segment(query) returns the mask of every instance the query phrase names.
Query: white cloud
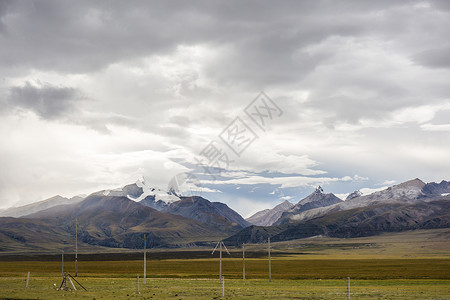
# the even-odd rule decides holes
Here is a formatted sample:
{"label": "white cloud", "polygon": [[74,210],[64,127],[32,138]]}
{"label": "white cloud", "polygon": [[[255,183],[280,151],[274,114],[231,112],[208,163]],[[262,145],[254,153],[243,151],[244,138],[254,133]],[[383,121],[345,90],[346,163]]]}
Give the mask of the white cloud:
{"label": "white cloud", "polygon": [[376,192],[384,190],[388,188],[388,186],[382,186],[384,187],[376,188],[363,188],[359,190],[361,191],[363,195],[368,195],[373,193]]}
{"label": "white cloud", "polygon": [[339,178],[335,177],[314,177],[296,176],[274,177],[266,177],[259,175],[249,175],[245,177],[225,180],[201,180],[201,183],[207,185],[228,185],[232,184],[245,185],[255,185],[259,184],[280,185],[280,188],[285,188],[304,187],[308,186],[310,187],[314,187],[318,185],[324,185],[328,183],[341,181],[343,182],[348,181],[352,181],[354,178],[347,176]]}
{"label": "white cloud", "polygon": [[450,131],[450,124],[432,124],[429,123],[421,125],[421,128],[426,131]]}
{"label": "white cloud", "polygon": [[334,195],[341,199],[341,200],[345,200],[350,193],[335,193]]}
{"label": "white cloud", "polygon": [[384,187],[394,185],[396,182],[396,180],[385,180],[384,182],[377,184],[379,186],[383,186]]}

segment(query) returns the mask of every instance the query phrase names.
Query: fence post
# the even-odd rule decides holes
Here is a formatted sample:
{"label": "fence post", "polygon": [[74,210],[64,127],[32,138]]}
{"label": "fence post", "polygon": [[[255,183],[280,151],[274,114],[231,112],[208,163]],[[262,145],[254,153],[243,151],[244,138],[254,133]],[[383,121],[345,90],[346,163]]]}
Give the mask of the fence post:
{"label": "fence post", "polygon": [[29,284],[29,280],[30,272],[28,272],[27,275],[26,284],[26,288],[28,288]]}
{"label": "fence post", "polygon": [[136,293],[139,294],[140,294],[139,289],[139,275],[137,275],[137,280],[136,285],[137,283],[136,289]]}
{"label": "fence post", "polygon": [[347,277],[347,300],[350,300],[350,277]]}

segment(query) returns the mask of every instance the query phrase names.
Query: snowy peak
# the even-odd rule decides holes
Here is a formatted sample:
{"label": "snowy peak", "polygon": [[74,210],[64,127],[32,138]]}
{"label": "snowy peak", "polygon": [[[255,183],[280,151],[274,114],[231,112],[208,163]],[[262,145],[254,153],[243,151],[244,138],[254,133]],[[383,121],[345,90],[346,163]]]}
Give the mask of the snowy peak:
{"label": "snowy peak", "polygon": [[325,194],[322,188],[320,186],[308,196],[300,201],[290,209],[288,211],[284,212],[275,225],[285,224],[283,223],[289,222],[292,217],[301,213],[312,210],[331,206],[340,203],[345,202],[339,198],[332,193]]}
{"label": "snowy peak", "polygon": [[105,196],[127,197],[129,199],[134,201],[139,202],[145,199],[150,199],[156,202],[160,201],[166,204],[181,200],[176,194],[160,189],[150,185],[146,179],[142,177],[133,184],[130,184],[123,187],[110,190],[106,190],[95,193]]}
{"label": "snowy peak", "polygon": [[375,203],[379,202],[383,202],[390,201],[388,202],[397,201],[406,202],[415,201],[424,195],[422,190],[426,184],[420,179],[417,178],[412,180],[401,183],[402,184],[395,185],[384,190],[370,194],[366,196],[361,197],[363,203],[371,202]]}
{"label": "snowy peak", "polygon": [[403,189],[405,188],[416,189],[420,189],[420,190],[426,185],[423,181],[418,178],[415,179],[411,180],[410,180],[397,185],[395,185],[391,188]]}
{"label": "snowy peak", "polygon": [[323,188],[319,185],[314,192],[314,193],[319,194],[323,194],[324,193]]}
{"label": "snowy peak", "polygon": [[353,192],[348,195],[345,200],[348,201],[346,200],[350,200],[361,196],[364,194],[361,191],[357,190]]}
{"label": "snowy peak", "polygon": [[[332,193],[326,194],[325,195],[324,191],[321,186],[318,186],[315,190],[315,191],[305,198],[301,200],[297,203],[293,209],[301,207],[309,203],[314,202],[322,202],[325,200],[330,200],[335,203],[341,202],[343,200],[341,200],[333,194]],[[340,200],[338,202],[337,198],[338,199]]]}
{"label": "snowy peak", "polygon": [[131,200],[134,200],[138,202],[150,196],[152,198],[156,201],[161,201],[166,203],[167,204],[177,201],[181,200],[180,199],[176,194],[171,191],[166,191],[150,186],[143,176],[142,178],[137,181],[136,184],[139,187],[143,190],[143,193],[137,198]]}

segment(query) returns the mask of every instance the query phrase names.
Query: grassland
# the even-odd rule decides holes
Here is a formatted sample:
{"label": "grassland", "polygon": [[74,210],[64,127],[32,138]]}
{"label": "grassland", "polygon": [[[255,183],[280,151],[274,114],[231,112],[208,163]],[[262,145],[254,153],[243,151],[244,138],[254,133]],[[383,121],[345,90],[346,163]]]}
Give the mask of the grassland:
{"label": "grassland", "polygon": [[[264,245],[247,245],[246,280],[242,280],[242,259],[240,249],[233,249],[231,256],[223,255],[223,274],[225,281],[226,299],[346,299],[346,278],[351,277],[351,299],[450,299],[450,258],[449,229],[438,230],[401,233],[369,238],[351,239],[328,239],[319,237],[314,239],[292,241],[274,244],[272,260],[272,282],[268,282],[268,262]],[[80,254],[79,259],[79,280],[89,291],[56,291],[54,284],[60,285],[61,279],[61,269],[60,256],[0,256],[0,299],[129,299],[213,299],[221,297],[221,285],[218,279],[219,263],[217,255],[211,256],[209,251],[196,249],[180,251],[152,250],[148,253],[146,285],[140,280],[140,294],[136,294],[136,275],[143,275],[142,253],[96,254]],[[71,256],[66,256],[65,270],[74,273],[74,264]],[[25,288],[26,272],[31,272],[29,288]]]}
{"label": "grassland", "polygon": [[[56,291],[53,284],[61,281],[59,277],[32,278],[29,289],[24,288],[24,281],[16,278],[0,278],[0,297],[31,299],[164,299],[216,299],[221,297],[221,285],[219,280],[205,279],[150,279],[145,286],[140,280],[140,294],[136,294],[136,279],[128,278],[88,278],[80,279],[89,291]],[[266,280],[243,280],[234,279],[230,280],[225,278],[225,299],[346,299],[346,280],[275,280],[270,283]],[[450,290],[448,281],[438,280],[351,280],[351,299],[449,299]]]}

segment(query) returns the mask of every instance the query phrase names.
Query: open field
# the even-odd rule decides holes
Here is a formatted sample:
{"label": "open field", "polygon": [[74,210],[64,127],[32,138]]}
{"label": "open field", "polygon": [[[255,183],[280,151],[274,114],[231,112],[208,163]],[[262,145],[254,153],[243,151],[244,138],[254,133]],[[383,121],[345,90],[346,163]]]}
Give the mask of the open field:
{"label": "open field", "polygon": [[[148,279],[145,287],[140,280],[140,295],[136,294],[136,278],[87,278],[79,279],[89,291],[56,291],[52,283],[60,283],[60,277],[44,277],[42,278],[33,278],[28,289],[24,287],[24,281],[17,278],[0,278],[0,297],[31,299],[150,299],[216,299],[221,297],[221,287],[219,280],[203,279]],[[270,283],[266,280],[251,280],[225,279],[225,299],[346,299],[346,280],[275,280]],[[351,299],[450,299],[450,290],[449,281],[441,280],[351,280]]]}
{"label": "open field", "polygon": [[[223,272],[227,299],[346,299],[346,276],[351,277],[351,291],[352,299],[450,299],[450,259],[353,259],[349,260],[337,259],[303,259],[304,255],[284,257],[275,257],[272,261],[272,282],[268,282],[268,268],[267,259],[255,258],[246,260],[246,280],[242,280],[242,260],[234,258],[223,258]],[[142,277],[142,261],[96,261],[80,262],[78,279],[89,291],[56,291],[54,284],[59,285],[61,281],[61,267],[58,261],[42,261],[0,262],[0,298],[21,299],[54,299],[64,297],[64,299],[126,299],[130,298],[145,299],[214,299],[221,296],[221,287],[218,277],[218,258],[210,259],[179,259],[147,260],[147,285],[140,279],[140,294],[136,295],[136,278],[138,274]],[[25,287],[26,274],[29,270],[31,274],[28,290]],[[73,272],[74,267],[73,263],[65,263],[66,270]]]}
{"label": "open field", "polygon": [[[368,238],[350,239],[330,239],[321,237],[274,244],[272,260],[272,282],[268,282],[268,263],[265,245],[248,245],[246,255],[246,281],[242,280],[242,255],[239,249],[233,249],[230,256],[224,253],[223,274],[227,299],[346,299],[346,278],[351,277],[351,299],[450,299],[450,255],[447,230],[441,230],[410,232]],[[78,279],[89,291],[56,291],[54,284],[60,285],[61,280],[61,255],[0,255],[0,299],[53,299],[57,298],[72,299],[152,299],[212,299],[221,297],[221,287],[218,277],[219,266],[218,253],[211,257],[211,249],[150,250],[147,256],[147,283],[144,287],[141,277],[140,284],[140,294],[136,295],[136,275],[143,276],[142,252],[79,254]],[[65,255],[65,270],[74,274],[73,255]],[[26,272],[31,272],[29,288],[25,288]]]}
{"label": "open field", "polygon": [[[353,259],[349,260],[337,259],[303,259],[303,256],[291,256],[272,259],[272,278],[277,279],[336,279],[348,277],[356,279],[450,279],[450,259]],[[147,260],[147,276],[151,278],[218,278],[219,262],[217,258],[209,259],[189,259]],[[105,276],[114,278],[133,277],[143,273],[143,261],[132,260],[134,261],[96,261],[80,262],[78,269],[79,275],[83,277],[101,277]],[[29,271],[35,276],[41,277],[52,276],[59,276],[61,272],[61,262],[27,261],[11,262],[0,262],[0,277],[12,277],[23,276]],[[251,279],[257,279],[268,278],[268,259],[246,259],[246,278]],[[223,257],[223,274],[228,278],[238,279],[242,277],[242,259]],[[74,262],[66,263],[64,269],[74,274]]]}

